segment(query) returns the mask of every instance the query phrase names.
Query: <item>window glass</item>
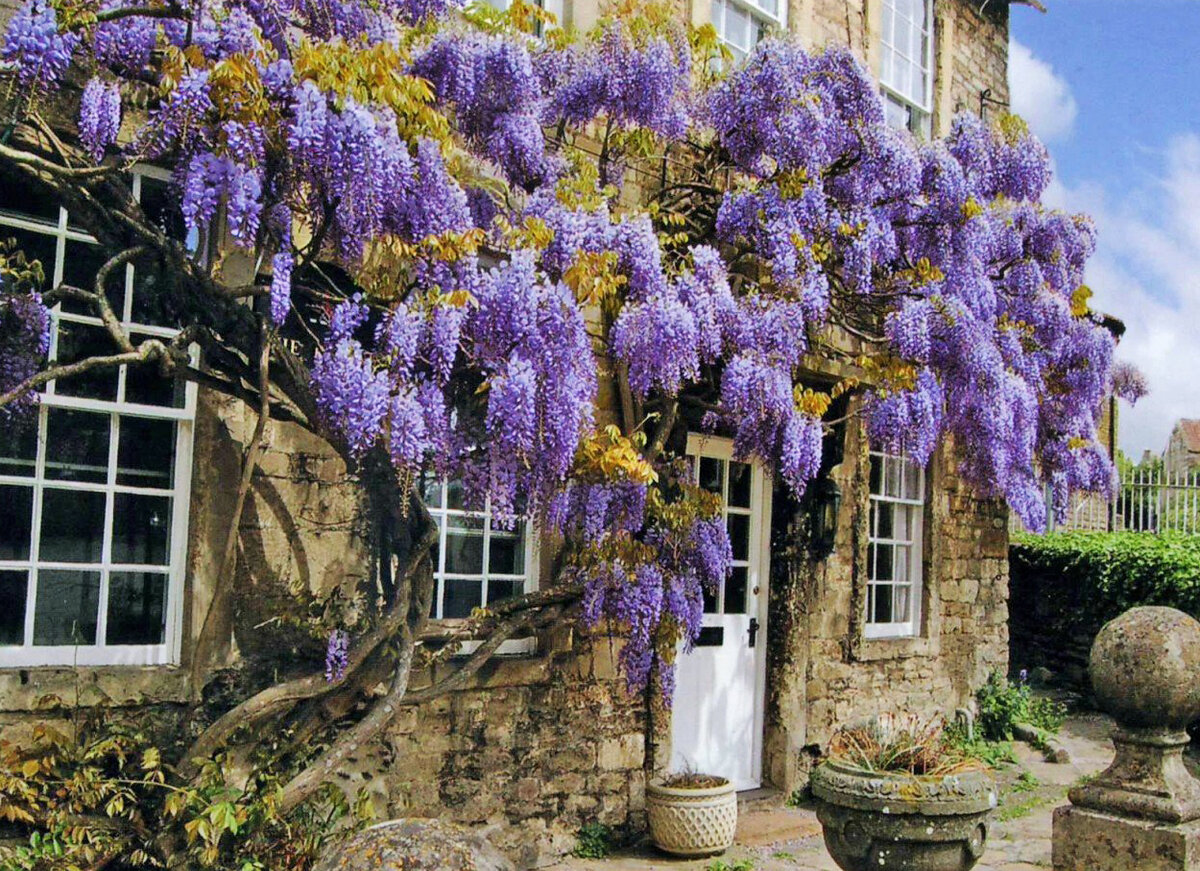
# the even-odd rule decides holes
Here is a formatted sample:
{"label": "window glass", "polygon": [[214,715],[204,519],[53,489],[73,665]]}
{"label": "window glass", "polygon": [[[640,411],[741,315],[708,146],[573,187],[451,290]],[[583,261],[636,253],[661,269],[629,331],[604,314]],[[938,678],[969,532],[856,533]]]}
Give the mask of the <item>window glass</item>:
{"label": "window glass", "polygon": [[906,457],[873,452],[870,456],[870,505],[867,562],[867,637],[916,635],[919,621],[917,610],[920,593],[922,553],[922,525],[924,506],[924,473],[921,467]]}
{"label": "window glass", "polygon": [[2,570],[0,574],[0,646],[18,646],[23,644],[28,586],[28,571]]}
{"label": "window glass", "polygon": [[767,34],[772,26],[780,26],[784,24],[779,0],[712,0],[710,12],[712,24],[718,36],[732,53],[736,62],[740,62]]}
{"label": "window glass", "polygon": [[883,0],[881,45],[879,74],[885,100],[885,116],[888,123],[926,137],[930,135],[932,83],[932,15],[931,0]]}
{"label": "window glass", "polygon": [[[154,366],[124,370],[102,370],[47,386],[40,405],[18,425],[6,425],[0,432],[0,667],[51,665],[155,664],[171,662],[179,628],[170,624],[171,598],[182,583],[181,519],[186,515],[188,466],[179,450],[189,451],[196,387],[162,378]],[[44,197],[20,193],[0,172],[0,238],[15,237],[29,257],[41,259],[47,282],[64,281],[90,291],[105,256],[57,205],[48,208]],[[113,355],[118,349],[90,307],[61,302],[52,317],[52,359],[64,363],[99,354]],[[114,312],[136,344],[149,338],[170,339],[160,320],[137,319],[158,305],[154,286],[133,266],[114,270],[106,289]],[[173,233],[181,230],[177,213],[166,204],[165,183],[135,176],[134,189],[152,220]],[[129,282],[143,294],[138,303],[125,296]]]}
{"label": "window glass", "polygon": [[464,489],[459,480],[445,481],[428,475],[422,483],[422,495],[440,530],[438,545],[432,550],[437,588],[430,615],[436,618],[467,618],[474,609],[524,594],[531,586],[530,530],[527,523],[519,522],[508,529],[494,525],[488,511],[473,511],[465,508]]}

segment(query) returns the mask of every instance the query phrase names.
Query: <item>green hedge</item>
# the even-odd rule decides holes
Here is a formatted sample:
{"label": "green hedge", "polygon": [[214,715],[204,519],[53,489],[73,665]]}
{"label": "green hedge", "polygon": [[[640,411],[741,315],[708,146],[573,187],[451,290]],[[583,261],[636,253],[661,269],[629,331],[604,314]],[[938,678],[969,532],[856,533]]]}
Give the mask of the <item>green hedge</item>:
{"label": "green hedge", "polygon": [[1097,627],[1135,605],[1168,605],[1200,618],[1200,536],[1138,533],[1054,533],[1043,535],[1014,535],[1010,549],[1010,561],[1014,607],[1032,591],[1022,587],[1036,585],[1036,597],[1057,604],[1055,617],[1061,626]]}

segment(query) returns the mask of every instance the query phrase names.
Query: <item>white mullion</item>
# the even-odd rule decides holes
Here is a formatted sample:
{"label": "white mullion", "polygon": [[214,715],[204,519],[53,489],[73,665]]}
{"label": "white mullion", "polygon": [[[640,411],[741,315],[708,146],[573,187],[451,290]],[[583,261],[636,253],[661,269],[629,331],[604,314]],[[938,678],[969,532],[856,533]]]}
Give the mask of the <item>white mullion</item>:
{"label": "white mullion", "polygon": [[480,597],[480,608],[486,608],[488,600],[487,596],[488,590],[488,575],[490,563],[491,514],[489,497],[485,502],[485,509],[483,533],[483,542],[481,560],[481,569],[482,573]]}
{"label": "white mullion", "polygon": [[97,623],[95,646],[102,650],[106,648],[107,614],[108,592],[112,560],[112,537],[115,524],[115,495],[114,490],[118,461],[118,448],[120,433],[120,416],[114,412],[109,418],[110,438],[105,502],[106,507],[103,531]]}
{"label": "white mullion", "polygon": [[163,640],[170,662],[178,662],[181,654],[185,588],[184,577],[188,536],[187,524],[190,511],[188,496],[192,471],[191,443],[193,434],[191,421],[180,421],[176,427],[175,455],[171,470],[174,476],[169,537],[169,562],[166,585],[167,600],[164,604],[164,633]]}
{"label": "white mullion", "polygon": [[447,546],[447,533],[449,522],[448,495],[449,478],[441,478],[441,495],[440,500],[441,518],[439,537],[438,568],[438,584],[436,617],[442,619],[444,612],[444,602],[446,590],[446,571],[445,567]]}
{"label": "white mullion", "polygon": [[[728,494],[730,470],[730,464],[728,460],[720,459],[722,483],[721,501],[722,517],[728,537],[729,521],[729,505]],[[722,578],[718,589],[717,614],[725,615],[725,595],[728,577]]]}
{"label": "white mullion", "polygon": [[25,648],[32,648],[34,639],[34,622],[37,598],[38,562],[40,551],[41,521],[44,485],[44,471],[48,424],[48,410],[42,405],[38,410],[39,417],[34,482],[33,515],[32,521],[30,559],[31,566],[27,576],[26,618],[23,639]]}

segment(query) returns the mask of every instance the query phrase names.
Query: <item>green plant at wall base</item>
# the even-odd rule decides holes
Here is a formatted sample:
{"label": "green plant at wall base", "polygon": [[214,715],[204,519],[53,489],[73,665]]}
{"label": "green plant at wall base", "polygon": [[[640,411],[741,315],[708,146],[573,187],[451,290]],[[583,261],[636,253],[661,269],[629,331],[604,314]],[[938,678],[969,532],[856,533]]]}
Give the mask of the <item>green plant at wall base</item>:
{"label": "green plant at wall base", "polygon": [[979,759],[990,768],[995,769],[1016,764],[1017,759],[1010,741],[989,741],[976,735],[968,740],[966,728],[958,723],[952,723],[947,726],[946,737],[949,742],[965,755]]}
{"label": "green plant at wall base", "polygon": [[577,832],[577,844],[571,854],[579,858],[594,858],[598,859],[607,857],[612,849],[614,835],[611,827],[598,822],[594,822],[583,825]]}
{"label": "green plant at wall base", "polygon": [[[155,855],[160,841],[176,841],[192,867],[256,871],[305,871],[335,832],[349,832],[370,818],[370,805],[362,792],[352,806],[340,788],[330,786],[285,821],[277,814],[277,791],[297,760],[234,760],[218,755],[189,787],[175,787],[168,782],[169,765],[153,717],[134,724],[97,717],[37,725],[20,745],[0,740],[0,822],[16,832],[28,831],[26,843],[0,846],[0,867],[7,871],[92,871],[103,867],[132,871],[162,867]],[[224,776],[236,765],[246,765],[245,783],[231,789]]]}
{"label": "green plant at wall base", "polygon": [[979,710],[977,722],[982,738],[995,741],[1013,739],[1013,726],[1018,723],[1028,724],[1050,733],[1057,733],[1065,719],[1066,711],[1064,706],[1052,700],[1034,696],[1028,684],[1023,681],[1012,683],[997,672],[993,672],[985,683],[976,693],[976,700]]}
{"label": "green plant at wall base", "polygon": [[705,867],[705,871],[754,871],[755,866],[752,860],[748,859],[742,859],[729,863],[719,859],[711,862]]}

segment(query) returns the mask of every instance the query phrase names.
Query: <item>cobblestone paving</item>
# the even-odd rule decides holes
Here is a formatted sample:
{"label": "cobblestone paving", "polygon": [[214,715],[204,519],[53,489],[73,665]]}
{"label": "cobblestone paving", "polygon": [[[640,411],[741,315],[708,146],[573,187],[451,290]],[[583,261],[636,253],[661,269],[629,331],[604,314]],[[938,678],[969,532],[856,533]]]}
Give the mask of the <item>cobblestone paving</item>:
{"label": "cobblestone paving", "polygon": [[[989,847],[976,871],[1033,871],[1050,867],[1052,809],[1066,802],[1066,790],[1081,777],[1096,774],[1109,764],[1113,753],[1107,736],[1112,722],[1098,713],[1070,717],[1059,736],[1071,755],[1070,764],[1051,764],[1043,761],[1041,754],[1021,744],[1014,745],[1020,763],[1001,772],[1002,805],[994,816]],[[825,852],[820,833],[820,828],[812,809],[753,806],[744,812],[739,822],[738,843],[719,860],[674,860],[646,845],[603,860],[567,859],[547,871],[749,871],[837,871],[837,867]],[[1023,772],[1027,772],[1019,789],[1014,789]],[[752,863],[737,868],[743,860]]]}

